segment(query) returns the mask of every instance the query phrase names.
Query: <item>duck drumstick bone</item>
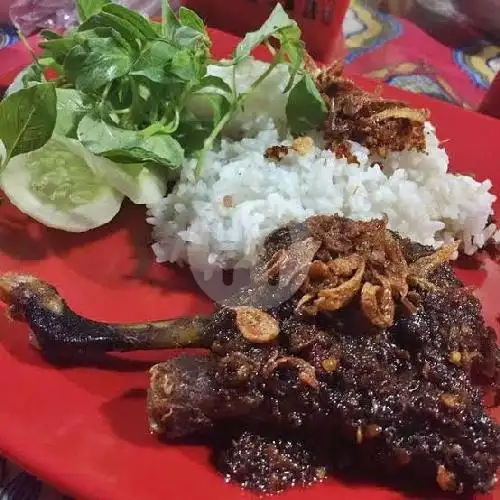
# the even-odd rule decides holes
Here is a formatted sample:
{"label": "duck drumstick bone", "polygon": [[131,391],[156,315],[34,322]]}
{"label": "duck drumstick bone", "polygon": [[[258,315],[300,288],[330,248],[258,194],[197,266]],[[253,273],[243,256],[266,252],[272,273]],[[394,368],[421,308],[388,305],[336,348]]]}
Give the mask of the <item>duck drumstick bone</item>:
{"label": "duck drumstick bone", "polygon": [[125,351],[196,347],[208,347],[210,342],[204,340],[202,332],[209,318],[195,317],[133,324],[113,324],[95,321],[81,316],[72,311],[53,286],[46,283],[33,276],[13,273],[9,273],[0,277],[0,300],[8,304],[10,315],[14,318],[23,318],[31,328],[31,341],[49,359],[68,359],[78,355],[99,354],[114,351]]}
{"label": "duck drumstick bone", "polygon": [[[73,312],[53,286],[33,276],[25,274],[8,273],[0,277],[0,300],[8,304],[11,317],[24,319],[32,329],[31,340],[42,352],[45,356],[53,361],[59,360],[67,362],[79,357],[115,351],[127,351],[193,347],[210,348],[212,341],[205,329],[210,322],[210,318],[200,316],[134,324],[109,324],[88,319]],[[306,278],[308,267],[321,243],[309,237],[290,244],[284,262],[277,262],[274,267],[287,278],[281,280],[280,285],[273,288],[275,300],[292,295],[289,289],[296,290]],[[256,287],[251,294],[238,294],[228,300],[235,304],[258,300],[269,293],[269,289],[265,283],[260,288]]]}

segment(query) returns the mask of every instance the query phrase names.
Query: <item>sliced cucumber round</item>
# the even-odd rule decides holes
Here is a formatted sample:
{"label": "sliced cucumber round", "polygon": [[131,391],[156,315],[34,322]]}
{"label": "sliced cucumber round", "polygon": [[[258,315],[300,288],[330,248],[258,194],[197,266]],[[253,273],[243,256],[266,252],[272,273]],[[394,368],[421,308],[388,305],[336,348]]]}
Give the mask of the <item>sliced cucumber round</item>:
{"label": "sliced cucumber round", "polygon": [[119,210],[124,196],[111,187],[92,165],[97,159],[76,140],[55,136],[43,147],[27,154],[20,155],[10,160],[0,178],[0,186],[13,205],[23,212],[47,226],[71,232],[83,232],[105,224],[112,220]]}
{"label": "sliced cucumber round", "polygon": [[102,157],[95,157],[92,166],[98,174],[102,175],[110,185],[126,196],[135,204],[143,204],[148,205],[157,203],[166,195],[167,183],[164,173],[152,166],[148,166],[141,164],[118,164]]}

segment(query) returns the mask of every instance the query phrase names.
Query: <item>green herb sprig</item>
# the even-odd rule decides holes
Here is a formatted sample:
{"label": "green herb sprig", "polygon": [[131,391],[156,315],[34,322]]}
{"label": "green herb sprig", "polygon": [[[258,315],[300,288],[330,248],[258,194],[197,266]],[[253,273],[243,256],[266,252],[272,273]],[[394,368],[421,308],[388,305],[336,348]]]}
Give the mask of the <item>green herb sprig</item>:
{"label": "green herb sprig", "polygon": [[[201,171],[204,154],[219,139],[224,127],[242,107],[246,98],[273,72],[278,64],[287,64],[289,69],[287,116],[291,133],[301,134],[322,124],[326,114],[326,108],[313,82],[303,69],[305,49],[300,37],[300,29],[278,3],[265,23],[256,31],[247,34],[236,47],[230,60],[219,63],[212,59],[210,38],[203,20],[193,11],[182,6],[176,15],[167,0],[163,0],[161,22],[152,21],[136,12],[107,0],[77,0],[80,25],[62,35],[51,31],[42,31],[42,54],[25,73],[22,80],[24,88],[0,102],[0,137],[8,152],[1,165],[6,165],[10,158],[42,147],[54,133],[77,139],[90,151],[120,163],[149,163],[172,170],[178,169],[186,156],[198,159],[197,173]],[[267,70],[251,84],[249,92],[239,93],[219,77],[208,75],[208,64],[221,64],[232,67],[234,81],[238,66],[262,43],[272,50],[273,59]],[[212,110],[210,119],[197,117],[189,105],[193,97],[205,100]],[[42,71],[51,68],[59,75],[52,83],[46,82]]]}

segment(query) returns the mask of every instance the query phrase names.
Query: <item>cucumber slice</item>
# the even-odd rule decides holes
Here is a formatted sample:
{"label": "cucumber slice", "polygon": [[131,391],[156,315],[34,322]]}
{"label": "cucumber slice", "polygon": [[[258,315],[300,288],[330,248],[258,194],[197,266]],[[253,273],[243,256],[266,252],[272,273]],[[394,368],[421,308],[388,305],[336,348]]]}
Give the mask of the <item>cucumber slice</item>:
{"label": "cucumber slice", "polygon": [[33,152],[17,156],[9,161],[0,178],[0,186],[13,205],[23,212],[47,226],[71,232],[83,232],[105,224],[112,220],[119,210],[124,197],[108,184],[92,165],[97,159],[77,141],[62,137],[54,136],[45,146]]}
{"label": "cucumber slice", "polygon": [[148,205],[158,203],[165,196],[167,187],[167,180],[164,175],[165,169],[157,169],[151,166],[146,166],[143,164],[118,164],[102,157],[95,157],[92,166],[98,174],[102,175],[110,185],[126,196],[135,204],[143,204]]}

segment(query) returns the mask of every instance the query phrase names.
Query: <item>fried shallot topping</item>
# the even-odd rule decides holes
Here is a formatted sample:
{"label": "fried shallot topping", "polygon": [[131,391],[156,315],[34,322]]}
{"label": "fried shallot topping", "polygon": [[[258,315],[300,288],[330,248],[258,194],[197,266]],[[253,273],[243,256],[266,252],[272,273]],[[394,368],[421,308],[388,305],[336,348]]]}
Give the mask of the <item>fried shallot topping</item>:
{"label": "fried shallot topping", "polygon": [[307,136],[298,137],[293,140],[292,145],[292,149],[298,154],[302,156],[308,153],[313,150],[314,146],[314,142],[312,138]]}
{"label": "fried shallot topping", "polygon": [[324,127],[324,134],[326,145],[337,155],[346,150],[349,140],[358,142],[369,149],[374,154],[384,157],[390,152],[395,151],[412,150],[423,151],[425,147],[424,124],[428,117],[428,110],[409,108],[405,102],[384,98],[379,95],[362,90],[352,81],[342,76],[343,68],[341,64],[335,63],[331,66],[324,69],[318,68],[312,60],[308,60],[306,67],[314,78],[318,89],[325,101],[329,111]]}
{"label": "fried shallot topping", "polygon": [[455,492],[460,492],[456,481],[455,475],[447,470],[443,465],[439,465],[437,469],[436,480],[440,488],[444,491]]}
{"label": "fried shallot topping", "polygon": [[331,143],[330,147],[335,155],[336,158],[345,158],[349,164],[359,164],[359,160],[352,152],[351,144],[347,141],[343,141],[335,144]]}
{"label": "fried shallot topping", "polygon": [[316,375],[315,368],[308,362],[301,358],[290,356],[283,356],[272,359],[264,366],[263,373],[266,378],[270,377],[272,373],[281,367],[295,368],[298,373],[298,378],[300,382],[314,389],[317,389],[319,385]]}
{"label": "fried shallot topping", "polygon": [[[387,228],[384,219],[367,222],[347,220],[336,216],[317,216],[309,219],[307,223],[308,229],[314,240],[323,242],[308,270],[308,274],[301,288],[302,295],[296,306],[296,313],[313,316],[323,313],[338,311],[355,300],[359,301],[360,308],[368,320],[376,327],[387,328],[393,325],[398,302],[412,313],[417,309],[419,301],[418,289],[433,289],[434,285],[429,282],[428,277],[438,267],[452,258],[459,243],[445,245],[430,256],[422,257],[410,265],[405,260],[400,242]],[[286,250],[281,250],[273,256],[274,260],[286,259]],[[321,252],[321,259],[317,258]],[[415,289],[410,291],[410,286]]]}
{"label": "fried shallot topping", "polygon": [[295,138],[292,142],[291,146],[281,145],[277,145],[268,147],[264,153],[265,158],[278,163],[283,159],[289,154],[290,150],[295,151],[299,156],[303,156],[311,152],[314,148],[314,142],[312,138],[307,136],[300,136]]}
{"label": "fried shallot topping", "polygon": [[275,145],[277,146],[272,146],[266,149],[264,156],[265,158],[275,162],[279,162],[288,155],[289,151],[289,147],[284,145]]}
{"label": "fried shallot topping", "polygon": [[279,326],[277,320],[276,320],[268,314],[261,310],[256,308],[244,306],[234,308],[236,315],[236,324],[243,337],[249,342],[258,344],[269,343],[278,337],[279,333]]}

